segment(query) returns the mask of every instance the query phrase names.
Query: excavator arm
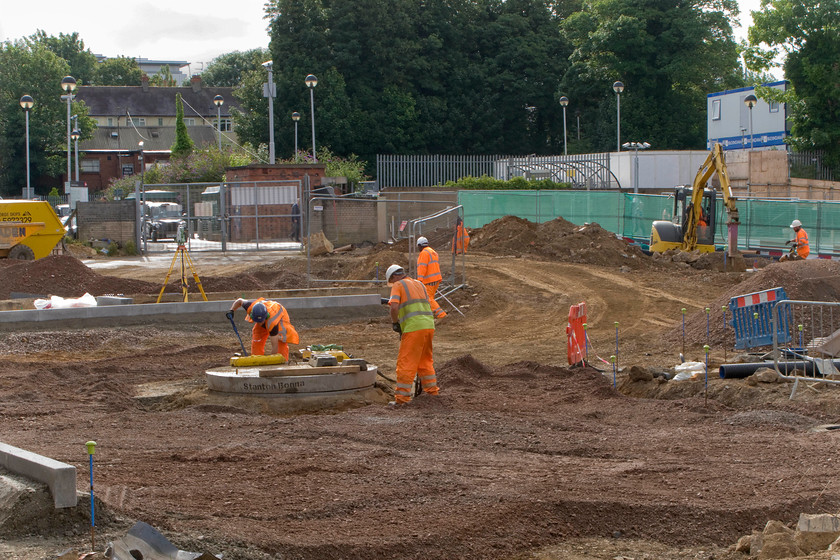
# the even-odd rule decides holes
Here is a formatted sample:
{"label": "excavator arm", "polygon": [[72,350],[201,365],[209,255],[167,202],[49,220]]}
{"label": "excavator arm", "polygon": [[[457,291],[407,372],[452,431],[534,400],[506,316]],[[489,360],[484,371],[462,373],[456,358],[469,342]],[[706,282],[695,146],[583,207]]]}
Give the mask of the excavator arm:
{"label": "excavator arm", "polygon": [[697,245],[697,235],[702,209],[702,201],[707,182],[716,174],[719,180],[726,213],[728,219],[727,224],[739,224],[739,217],[735,199],[733,195],[723,153],[722,144],[715,143],[703,164],[698,171],[692,185],[692,195],[683,230],[683,238],[682,249],[688,251],[695,249]]}

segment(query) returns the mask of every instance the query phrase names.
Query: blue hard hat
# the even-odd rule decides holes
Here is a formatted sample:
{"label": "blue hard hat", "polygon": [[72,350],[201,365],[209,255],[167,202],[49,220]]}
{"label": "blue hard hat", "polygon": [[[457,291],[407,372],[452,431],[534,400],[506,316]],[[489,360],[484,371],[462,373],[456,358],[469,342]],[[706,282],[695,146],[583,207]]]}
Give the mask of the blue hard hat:
{"label": "blue hard hat", "polygon": [[252,320],[256,323],[263,323],[268,317],[268,310],[264,303],[259,302],[254,304],[250,312],[250,316]]}

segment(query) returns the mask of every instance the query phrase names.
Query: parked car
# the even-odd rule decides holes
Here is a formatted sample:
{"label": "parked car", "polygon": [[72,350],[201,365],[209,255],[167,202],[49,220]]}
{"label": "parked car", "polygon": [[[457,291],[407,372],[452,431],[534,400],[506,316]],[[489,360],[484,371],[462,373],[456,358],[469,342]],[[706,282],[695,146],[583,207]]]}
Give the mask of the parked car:
{"label": "parked car", "polygon": [[66,235],[75,239],[78,237],[78,231],[76,213],[71,209],[69,204],[60,204],[56,206],[56,212],[66,231]]}
{"label": "parked car", "polygon": [[179,225],[183,222],[184,215],[183,210],[181,205],[173,202],[146,202],[144,205],[144,232],[146,240],[157,241],[160,239],[169,239],[176,240]]}

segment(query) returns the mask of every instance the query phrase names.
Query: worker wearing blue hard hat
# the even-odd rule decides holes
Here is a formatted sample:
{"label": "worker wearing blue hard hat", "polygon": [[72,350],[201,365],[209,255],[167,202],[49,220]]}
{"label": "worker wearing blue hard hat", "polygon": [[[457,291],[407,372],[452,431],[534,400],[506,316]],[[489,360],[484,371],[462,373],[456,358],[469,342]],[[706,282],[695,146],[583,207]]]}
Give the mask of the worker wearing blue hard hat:
{"label": "worker wearing blue hard hat", "polygon": [[299,344],[299,335],[292,325],[287,311],[283,305],[278,302],[259,298],[255,300],[246,300],[238,297],[231,306],[230,313],[242,307],[246,312],[246,320],[253,323],[251,350],[252,355],[264,355],[267,340],[271,345],[269,354],[282,354],[288,362],[289,356],[289,349],[288,344]]}

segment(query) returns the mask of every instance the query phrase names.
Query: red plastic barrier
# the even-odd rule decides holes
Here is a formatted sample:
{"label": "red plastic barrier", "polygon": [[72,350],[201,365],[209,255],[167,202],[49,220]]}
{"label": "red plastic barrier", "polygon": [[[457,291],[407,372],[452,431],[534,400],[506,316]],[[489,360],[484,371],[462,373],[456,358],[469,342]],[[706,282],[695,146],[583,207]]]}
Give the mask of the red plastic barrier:
{"label": "red plastic barrier", "polygon": [[586,323],[586,306],[585,301],[570,307],[568,323],[566,329],[568,340],[568,348],[567,353],[568,359],[568,363],[572,365],[585,363],[587,350],[585,336],[584,323]]}

